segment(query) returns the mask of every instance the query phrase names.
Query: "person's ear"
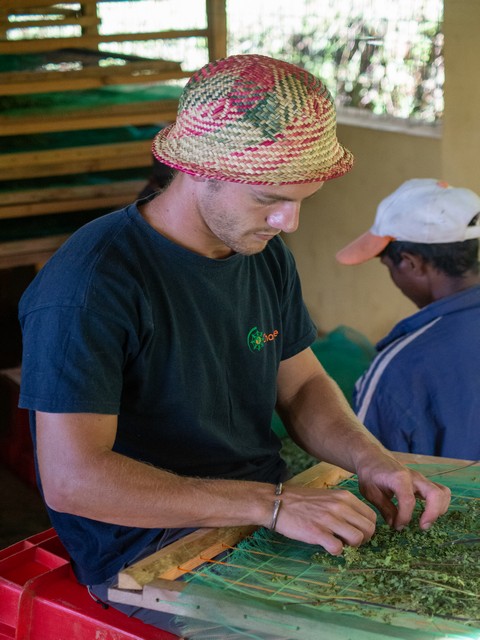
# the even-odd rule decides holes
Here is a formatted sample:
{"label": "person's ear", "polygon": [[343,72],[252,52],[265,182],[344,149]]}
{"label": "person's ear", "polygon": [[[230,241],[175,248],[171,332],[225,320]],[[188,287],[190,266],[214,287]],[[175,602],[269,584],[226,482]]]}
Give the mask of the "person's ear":
{"label": "person's ear", "polygon": [[403,272],[415,277],[423,277],[426,272],[426,263],[424,259],[419,255],[407,252],[402,252],[401,255],[402,260],[399,264],[399,267]]}

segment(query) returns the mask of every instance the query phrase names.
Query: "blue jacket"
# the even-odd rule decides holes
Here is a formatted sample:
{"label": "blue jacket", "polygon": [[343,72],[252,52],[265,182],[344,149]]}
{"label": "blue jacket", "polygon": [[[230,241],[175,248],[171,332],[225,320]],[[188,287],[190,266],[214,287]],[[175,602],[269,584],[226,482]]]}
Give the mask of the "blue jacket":
{"label": "blue jacket", "polygon": [[476,460],[480,459],[480,286],[476,286],[435,302],[397,324],[389,334],[376,345],[378,354],[367,371],[357,382],[354,394],[354,408],[359,418],[376,437],[390,450]]}

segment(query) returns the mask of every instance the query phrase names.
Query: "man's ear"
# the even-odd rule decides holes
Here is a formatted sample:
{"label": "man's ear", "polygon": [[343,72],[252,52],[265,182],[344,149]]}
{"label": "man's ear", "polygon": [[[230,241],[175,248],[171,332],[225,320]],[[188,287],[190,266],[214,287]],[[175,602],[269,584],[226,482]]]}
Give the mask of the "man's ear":
{"label": "man's ear", "polygon": [[399,268],[406,273],[415,277],[422,277],[426,274],[427,268],[427,263],[424,258],[416,254],[407,252],[402,252],[401,255],[402,260],[399,265]]}

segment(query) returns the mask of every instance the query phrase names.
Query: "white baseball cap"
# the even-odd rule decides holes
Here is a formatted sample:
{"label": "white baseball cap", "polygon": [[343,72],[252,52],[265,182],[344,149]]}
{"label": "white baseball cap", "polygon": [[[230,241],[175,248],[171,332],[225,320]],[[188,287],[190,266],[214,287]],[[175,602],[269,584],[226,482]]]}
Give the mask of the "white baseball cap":
{"label": "white baseball cap", "polygon": [[433,179],[413,179],[404,183],[379,204],[374,223],[370,230],[360,236],[337,253],[336,258],[338,262],[348,265],[359,264],[379,255],[388,244],[393,240],[430,244],[459,242],[480,237],[480,225],[468,226],[476,214],[480,212],[480,197],[470,189],[450,187],[447,183]]}

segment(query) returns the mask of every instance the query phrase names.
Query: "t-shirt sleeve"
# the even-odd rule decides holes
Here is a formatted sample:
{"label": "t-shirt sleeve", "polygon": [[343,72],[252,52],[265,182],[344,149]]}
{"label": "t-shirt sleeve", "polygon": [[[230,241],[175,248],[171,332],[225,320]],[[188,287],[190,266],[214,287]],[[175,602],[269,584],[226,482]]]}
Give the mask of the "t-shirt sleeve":
{"label": "t-shirt sleeve", "polygon": [[20,407],[47,412],[91,412],[109,414],[118,414],[122,388],[122,369],[125,356],[125,346],[128,342],[126,331],[112,319],[81,306],[55,306],[42,308],[31,312],[22,319],[23,343],[23,353]]}

